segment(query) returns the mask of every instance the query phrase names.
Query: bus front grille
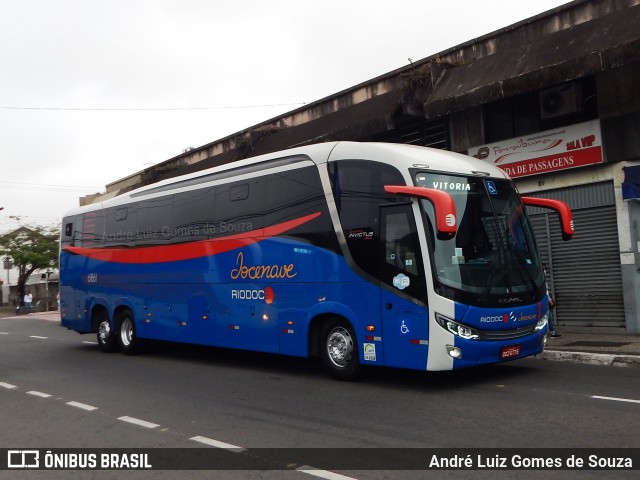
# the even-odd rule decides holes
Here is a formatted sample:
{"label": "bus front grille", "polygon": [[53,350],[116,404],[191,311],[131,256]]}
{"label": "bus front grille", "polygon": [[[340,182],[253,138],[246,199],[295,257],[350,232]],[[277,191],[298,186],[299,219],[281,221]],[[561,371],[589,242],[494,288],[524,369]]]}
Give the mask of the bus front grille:
{"label": "bus front grille", "polygon": [[531,334],[535,331],[536,324],[534,324],[514,329],[506,330],[479,330],[480,340],[506,340],[515,339],[527,336]]}

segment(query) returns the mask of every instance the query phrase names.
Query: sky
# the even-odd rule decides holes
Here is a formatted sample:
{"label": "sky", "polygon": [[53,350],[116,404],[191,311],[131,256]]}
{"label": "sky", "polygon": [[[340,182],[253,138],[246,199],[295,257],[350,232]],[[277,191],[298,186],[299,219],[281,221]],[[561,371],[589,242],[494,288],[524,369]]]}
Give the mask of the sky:
{"label": "sky", "polygon": [[333,94],[442,51],[567,3],[562,0],[537,0],[533,2],[506,0],[270,0],[0,0],[0,209],[0,233],[25,225],[59,226],[63,213],[78,206],[80,196],[104,191],[107,184],[179,155],[186,148],[199,147]]}

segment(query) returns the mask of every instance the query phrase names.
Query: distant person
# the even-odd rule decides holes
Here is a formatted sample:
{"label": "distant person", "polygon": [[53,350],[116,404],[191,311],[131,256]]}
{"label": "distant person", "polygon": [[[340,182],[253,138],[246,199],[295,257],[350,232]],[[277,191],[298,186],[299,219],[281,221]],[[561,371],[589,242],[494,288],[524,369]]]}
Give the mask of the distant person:
{"label": "distant person", "polygon": [[33,300],[33,296],[29,290],[25,295],[23,300],[24,302],[27,314],[30,314],[32,311]]}
{"label": "distant person", "polygon": [[562,336],[555,331],[554,320],[554,311],[556,304],[551,291],[549,288],[547,279],[549,275],[548,269],[546,264],[543,264],[543,272],[544,270],[548,299],[548,315],[549,335],[550,337],[557,338]]}

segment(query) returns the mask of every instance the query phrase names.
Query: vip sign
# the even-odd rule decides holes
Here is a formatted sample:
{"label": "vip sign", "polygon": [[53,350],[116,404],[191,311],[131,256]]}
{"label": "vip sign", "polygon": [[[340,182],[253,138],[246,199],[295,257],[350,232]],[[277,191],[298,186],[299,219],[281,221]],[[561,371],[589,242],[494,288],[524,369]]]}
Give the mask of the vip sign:
{"label": "vip sign", "polygon": [[603,162],[602,136],[599,119],[583,123],[562,127],[556,129],[501,141],[486,145],[474,147],[468,150],[469,155],[494,164],[507,172],[511,178],[538,174],[595,164]]}

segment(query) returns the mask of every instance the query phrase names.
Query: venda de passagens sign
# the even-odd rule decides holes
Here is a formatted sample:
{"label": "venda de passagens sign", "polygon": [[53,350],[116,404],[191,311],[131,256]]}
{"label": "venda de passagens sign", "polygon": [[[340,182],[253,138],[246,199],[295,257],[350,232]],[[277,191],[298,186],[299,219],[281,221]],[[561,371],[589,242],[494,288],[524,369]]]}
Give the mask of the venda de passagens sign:
{"label": "venda de passagens sign", "polygon": [[563,127],[522,137],[509,139],[486,145],[474,147],[468,150],[468,155],[490,162],[506,171],[512,177],[518,177],[538,174],[595,164],[603,162],[602,138],[599,119],[587,122]]}

